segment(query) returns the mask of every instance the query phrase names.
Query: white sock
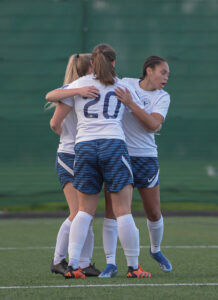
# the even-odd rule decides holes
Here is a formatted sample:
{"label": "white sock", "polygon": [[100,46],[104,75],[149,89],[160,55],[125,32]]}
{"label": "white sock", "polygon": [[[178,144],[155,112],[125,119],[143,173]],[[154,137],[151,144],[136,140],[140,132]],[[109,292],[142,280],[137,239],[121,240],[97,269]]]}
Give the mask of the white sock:
{"label": "white sock", "polygon": [[104,251],[106,256],[106,260],[107,264],[111,264],[116,265],[116,256],[117,240],[118,234],[117,221],[113,219],[104,218],[103,231],[103,241]]}
{"label": "white sock", "polygon": [[81,211],[80,210],[74,218],[71,225],[69,239],[69,245],[68,249],[69,255],[69,265],[73,267],[73,269],[77,269],[79,266],[79,262],[81,254],[81,251],[84,245],[87,235],[89,229],[90,223],[93,217],[89,214],[85,212]]}
{"label": "white sock", "polygon": [[59,263],[64,259],[66,258],[67,253],[68,249],[69,237],[71,222],[68,218],[62,223],[62,224],[59,230],[57,237],[55,250],[54,257],[54,263],[55,265]]}
{"label": "white sock", "polygon": [[135,224],[132,214],[128,214],[117,218],[118,228],[118,233],[120,241],[126,257],[127,263],[127,265],[132,267],[137,270],[138,266],[139,246],[139,232]]}
{"label": "white sock", "polygon": [[163,235],[164,226],[163,222],[163,218],[161,215],[161,218],[157,221],[153,222],[147,219],[147,225],[149,233],[151,246],[151,251],[152,253],[156,253],[160,251],[160,247]]}
{"label": "white sock", "polygon": [[83,247],[81,253],[80,259],[80,263],[79,264],[81,269],[88,267],[90,265],[93,253],[94,243],[94,236],[93,227],[91,224],[89,227],[87,236]]}

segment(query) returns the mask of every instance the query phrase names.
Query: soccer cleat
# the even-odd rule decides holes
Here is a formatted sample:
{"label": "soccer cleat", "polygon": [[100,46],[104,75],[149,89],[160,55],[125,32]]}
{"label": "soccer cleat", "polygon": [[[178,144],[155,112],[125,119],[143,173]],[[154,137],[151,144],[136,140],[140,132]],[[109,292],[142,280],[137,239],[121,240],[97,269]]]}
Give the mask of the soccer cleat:
{"label": "soccer cleat", "polygon": [[156,260],[159,264],[162,271],[167,272],[171,272],[172,270],[172,266],[169,260],[163,255],[161,251],[160,251],[156,253],[152,253],[150,248],[150,254],[152,258]]}
{"label": "soccer cleat", "polygon": [[87,267],[82,269],[82,271],[85,275],[87,277],[95,276],[99,276],[101,272],[96,268],[95,269],[95,264],[92,265],[90,262],[90,265]]}
{"label": "soccer cleat", "polygon": [[67,269],[68,265],[67,261],[64,258],[61,262],[55,265],[54,264],[54,260],[52,260],[51,265],[51,271],[52,273],[64,275]]}
{"label": "soccer cleat", "polygon": [[150,273],[143,270],[139,264],[138,269],[133,269],[133,267],[128,267],[128,271],[126,275],[127,278],[150,278],[151,276],[151,274]]}
{"label": "soccer cleat", "polygon": [[65,278],[68,279],[73,278],[77,279],[82,278],[86,278],[85,274],[83,274],[82,270],[79,268],[74,270],[71,266],[68,266],[68,267],[64,275]]}
{"label": "soccer cleat", "polygon": [[102,271],[98,277],[101,278],[111,278],[116,276],[118,271],[117,268],[117,266],[112,264],[107,264],[106,267],[103,272]]}

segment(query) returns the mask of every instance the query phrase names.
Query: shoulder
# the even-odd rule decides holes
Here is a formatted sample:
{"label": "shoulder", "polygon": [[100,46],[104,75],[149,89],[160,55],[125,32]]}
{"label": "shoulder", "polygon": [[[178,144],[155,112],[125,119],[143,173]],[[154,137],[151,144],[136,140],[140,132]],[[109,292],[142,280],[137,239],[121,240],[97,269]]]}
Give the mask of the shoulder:
{"label": "shoulder", "polygon": [[74,81],[68,84],[66,84],[59,89],[70,89],[75,88],[76,84],[76,81]]}
{"label": "shoulder", "polygon": [[134,85],[138,83],[139,79],[137,78],[130,78],[126,77],[121,80],[122,82],[127,84]]}
{"label": "shoulder", "polygon": [[117,84],[121,87],[130,89],[130,88],[134,86],[134,82],[138,80],[137,79],[131,78],[122,78],[124,79],[119,79],[117,82]]}
{"label": "shoulder", "polygon": [[157,99],[165,99],[167,102],[167,100],[170,101],[170,97],[169,93],[162,89],[163,90],[159,90],[157,94]]}
{"label": "shoulder", "polygon": [[93,74],[90,74],[83,76],[77,79],[76,81],[81,82],[89,80],[93,80],[94,79],[94,75]]}

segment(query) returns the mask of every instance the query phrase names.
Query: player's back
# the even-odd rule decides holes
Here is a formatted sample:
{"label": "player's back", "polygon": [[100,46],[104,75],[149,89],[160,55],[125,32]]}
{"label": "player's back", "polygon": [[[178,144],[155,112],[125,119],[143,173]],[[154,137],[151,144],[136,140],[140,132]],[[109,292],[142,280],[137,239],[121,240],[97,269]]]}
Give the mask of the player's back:
{"label": "player's back", "polygon": [[124,140],[125,139],[123,131],[121,125],[121,120],[123,115],[124,109],[124,105],[118,100],[116,95],[114,91],[117,86],[120,85],[120,81],[117,77],[114,85],[106,86],[99,81],[95,79],[93,74],[90,74],[81,78],[77,80],[77,87],[81,87],[86,86],[93,85],[98,89],[100,93],[98,97],[90,99],[85,99],[79,96],[75,96],[75,110],[78,118],[76,143],[83,141],[106,138],[104,139],[111,139],[115,138]]}

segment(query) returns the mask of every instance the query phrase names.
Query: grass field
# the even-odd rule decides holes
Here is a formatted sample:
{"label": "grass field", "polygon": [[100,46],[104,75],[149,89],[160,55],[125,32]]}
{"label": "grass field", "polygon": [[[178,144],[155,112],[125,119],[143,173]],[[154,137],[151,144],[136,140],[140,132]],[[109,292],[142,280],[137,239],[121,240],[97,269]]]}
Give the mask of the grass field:
{"label": "grass field", "polygon": [[[144,218],[136,218],[137,225],[140,230],[140,241],[141,245],[140,262],[143,268],[153,274],[151,279],[126,279],[125,274],[127,269],[123,251],[118,244],[117,256],[118,274],[116,278],[108,279],[88,278],[84,280],[65,280],[62,276],[50,274],[50,264],[53,254],[56,235],[62,219],[0,219],[0,233],[1,237],[0,252],[1,267],[0,272],[0,299],[128,299],[201,299],[217,299],[218,291],[218,237],[217,233],[218,223],[218,218],[200,217],[177,217],[165,218],[165,233],[162,245],[162,250],[172,262],[174,268],[172,273],[166,274],[161,271],[158,265],[148,254],[149,240]],[[102,246],[101,231],[103,219],[97,217],[94,222],[95,242],[93,261],[100,270],[106,265]]]}

